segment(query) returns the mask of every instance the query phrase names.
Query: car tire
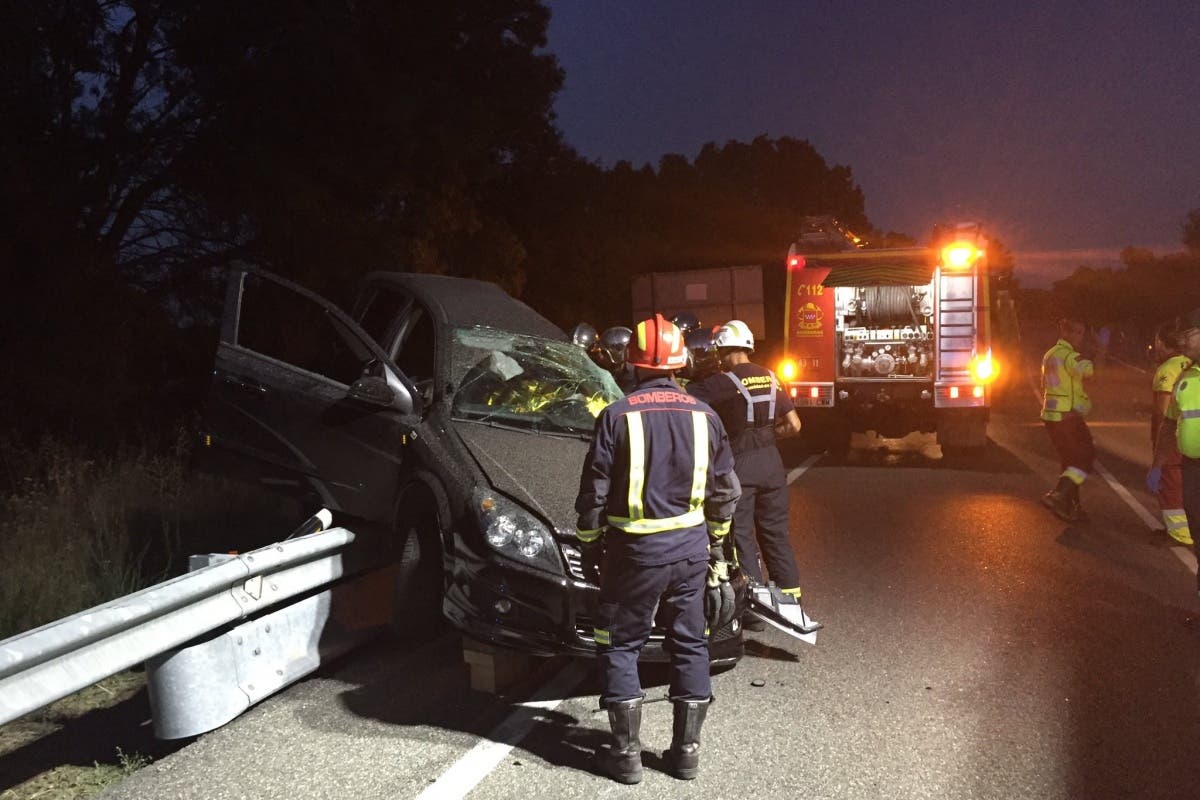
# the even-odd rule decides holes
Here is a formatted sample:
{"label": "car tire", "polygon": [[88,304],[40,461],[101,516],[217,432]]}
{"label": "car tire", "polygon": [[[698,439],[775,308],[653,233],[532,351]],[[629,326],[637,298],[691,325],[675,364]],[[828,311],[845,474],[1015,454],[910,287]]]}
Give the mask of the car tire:
{"label": "car tire", "polygon": [[446,628],[446,622],[442,610],[444,587],[440,518],[433,498],[426,492],[407,493],[399,508],[396,531],[401,543],[394,589],[394,611],[391,626],[394,632],[402,638],[420,640],[431,638]]}

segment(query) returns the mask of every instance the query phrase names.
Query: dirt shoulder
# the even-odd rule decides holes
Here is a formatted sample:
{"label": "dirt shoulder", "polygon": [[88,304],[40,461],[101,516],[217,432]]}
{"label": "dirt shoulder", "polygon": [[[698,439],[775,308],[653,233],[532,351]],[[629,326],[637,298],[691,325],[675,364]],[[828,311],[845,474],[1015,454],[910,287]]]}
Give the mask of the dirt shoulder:
{"label": "dirt shoulder", "polygon": [[190,740],[164,742],[154,738],[145,675],[142,671],[132,670],[117,674],[25,717],[0,727],[0,800],[62,800],[91,797],[149,763],[186,745]]}

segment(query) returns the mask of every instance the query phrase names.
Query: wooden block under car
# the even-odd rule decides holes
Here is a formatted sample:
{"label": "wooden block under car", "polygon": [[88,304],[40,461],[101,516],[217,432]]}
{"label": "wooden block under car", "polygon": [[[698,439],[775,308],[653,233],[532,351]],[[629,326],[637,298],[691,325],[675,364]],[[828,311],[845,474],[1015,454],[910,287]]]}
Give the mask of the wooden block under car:
{"label": "wooden block under car", "polygon": [[532,666],[533,657],[525,654],[463,637],[463,658],[469,669],[470,689],[495,694],[510,686],[527,675]]}

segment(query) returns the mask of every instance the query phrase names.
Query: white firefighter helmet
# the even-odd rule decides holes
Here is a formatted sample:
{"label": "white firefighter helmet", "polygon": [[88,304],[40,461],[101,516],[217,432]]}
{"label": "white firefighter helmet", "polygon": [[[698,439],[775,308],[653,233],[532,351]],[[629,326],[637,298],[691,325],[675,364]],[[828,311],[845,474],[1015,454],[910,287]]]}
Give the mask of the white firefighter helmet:
{"label": "white firefighter helmet", "polygon": [[714,336],[713,342],[718,349],[733,348],[745,349],[753,353],[754,347],[754,337],[748,325],[740,320],[731,320],[719,328]]}

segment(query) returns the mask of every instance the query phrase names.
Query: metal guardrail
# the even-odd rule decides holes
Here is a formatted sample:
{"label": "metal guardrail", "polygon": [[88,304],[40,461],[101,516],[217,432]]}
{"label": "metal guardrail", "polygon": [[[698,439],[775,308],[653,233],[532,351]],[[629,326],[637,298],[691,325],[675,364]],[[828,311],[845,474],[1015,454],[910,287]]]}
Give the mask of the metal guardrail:
{"label": "metal guardrail", "polygon": [[[123,670],[155,658],[168,664],[172,656],[190,650],[183,645],[239,620],[272,616],[291,622],[295,634],[316,642],[328,617],[329,591],[316,591],[348,574],[342,556],[356,535],[341,527],[288,539],[238,555],[0,642],[0,725],[8,722]],[[320,665],[315,644],[303,658],[302,669],[275,669],[278,679],[245,697],[242,709]],[[196,723],[168,726],[167,739],[196,733]],[[172,702],[161,684],[157,693],[152,681],[151,702]],[[239,708],[232,716],[208,714],[206,724],[222,716],[210,729],[241,713]],[[266,613],[269,609],[295,597],[301,599]],[[235,687],[240,685],[236,675],[229,677]],[[240,672],[235,661],[230,670]]]}

